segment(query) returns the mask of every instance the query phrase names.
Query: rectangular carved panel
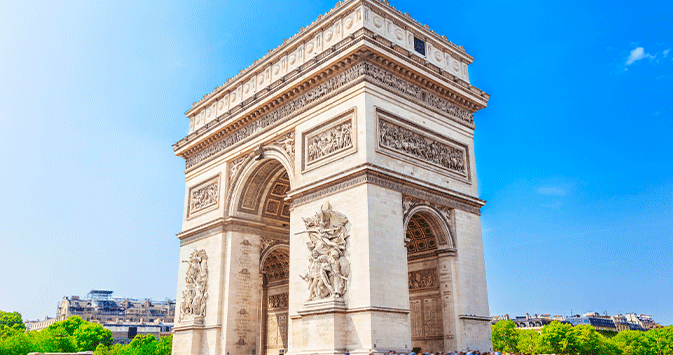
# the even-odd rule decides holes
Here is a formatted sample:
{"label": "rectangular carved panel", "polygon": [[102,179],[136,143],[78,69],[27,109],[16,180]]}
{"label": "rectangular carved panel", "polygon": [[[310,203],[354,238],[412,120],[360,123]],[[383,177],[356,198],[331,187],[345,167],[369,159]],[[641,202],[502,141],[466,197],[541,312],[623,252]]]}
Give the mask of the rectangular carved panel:
{"label": "rectangular carved panel", "polygon": [[400,118],[381,110],[377,109],[378,119],[378,151],[400,158],[410,163],[417,163],[426,168],[445,174],[450,173],[451,176],[456,177],[469,181],[470,177],[469,170],[469,159],[467,146],[428,130],[413,123]]}
{"label": "rectangular carved panel", "polygon": [[217,209],[219,205],[220,176],[218,175],[198,185],[189,189],[188,218],[189,218],[197,214],[204,213],[211,210]]}
{"label": "rectangular carved panel", "polygon": [[303,144],[302,167],[304,171],[326,164],[337,159],[353,152],[356,150],[355,117],[355,109],[352,109],[347,112],[336,117],[321,125],[303,133]]}
{"label": "rectangular carved panel", "polygon": [[408,273],[409,289],[410,292],[421,291],[432,289],[438,289],[438,285],[437,278],[436,269],[432,268],[433,269],[426,269],[422,270],[414,271]]}

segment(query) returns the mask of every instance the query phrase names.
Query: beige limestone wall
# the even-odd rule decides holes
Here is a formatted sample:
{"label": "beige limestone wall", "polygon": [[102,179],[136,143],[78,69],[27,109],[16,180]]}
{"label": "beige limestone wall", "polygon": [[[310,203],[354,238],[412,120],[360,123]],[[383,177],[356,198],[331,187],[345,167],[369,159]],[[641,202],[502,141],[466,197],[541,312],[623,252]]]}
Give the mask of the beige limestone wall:
{"label": "beige limestone wall", "polygon": [[[394,95],[371,84],[366,84],[366,93],[367,137],[367,161],[415,179],[474,196],[478,196],[476,169],[474,158],[474,152],[473,131],[447,118],[423,108],[397,95]],[[378,142],[378,133],[377,108],[388,112],[404,120],[412,122],[424,128],[449,138],[467,147],[469,163],[469,181],[455,176],[448,172],[443,174],[430,170],[425,163],[416,158],[407,158],[403,159],[392,157],[377,150]]]}
{"label": "beige limestone wall", "polygon": [[183,293],[186,289],[185,277],[188,267],[187,263],[180,262],[178,273],[176,312],[174,331],[176,344],[173,349],[173,355],[192,354],[194,349],[203,354],[216,354],[221,347],[219,340],[221,329],[221,316],[223,311],[220,298],[223,293],[221,281],[223,276],[222,274],[227,260],[226,256],[225,239],[224,233],[220,232],[181,246],[180,251],[180,261],[186,261],[195,250],[205,249],[208,257],[208,272],[207,291],[209,295],[206,304],[206,314],[204,318],[202,327],[187,326],[189,320],[179,321]]}
{"label": "beige limestone wall", "polygon": [[262,275],[259,271],[260,249],[260,239],[259,231],[252,228],[241,227],[236,230],[227,232],[227,257],[229,261],[224,269],[223,306],[224,311],[222,319],[222,340],[224,347],[231,355],[240,354],[258,354],[261,348],[260,340],[262,281]]}

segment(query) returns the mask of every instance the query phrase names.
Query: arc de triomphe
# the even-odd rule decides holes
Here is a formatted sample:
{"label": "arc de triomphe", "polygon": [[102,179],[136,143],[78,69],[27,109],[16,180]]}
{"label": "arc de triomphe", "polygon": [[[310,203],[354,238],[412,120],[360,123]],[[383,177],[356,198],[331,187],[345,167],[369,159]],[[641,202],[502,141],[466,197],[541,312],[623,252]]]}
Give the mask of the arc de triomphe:
{"label": "arc de triomphe", "polygon": [[189,134],[174,145],[175,154],[186,159],[186,188],[178,283],[178,308],[174,329],[173,354],[342,354],[367,354],[394,350],[407,353],[418,347],[428,351],[491,350],[490,328],[479,209],[486,203],[478,198],[474,150],[474,113],[486,106],[489,96],[469,83],[468,66],[473,60],[464,50],[381,0],[344,1],[197,102],[186,114],[190,121]]}

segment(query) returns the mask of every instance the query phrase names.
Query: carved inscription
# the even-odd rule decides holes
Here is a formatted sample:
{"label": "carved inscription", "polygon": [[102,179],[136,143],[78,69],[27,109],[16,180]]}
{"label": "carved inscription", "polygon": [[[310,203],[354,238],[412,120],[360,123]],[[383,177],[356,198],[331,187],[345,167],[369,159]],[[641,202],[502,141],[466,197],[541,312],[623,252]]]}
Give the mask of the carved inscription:
{"label": "carved inscription", "polygon": [[244,126],[238,130],[226,135],[204,149],[186,157],[186,168],[190,168],[242,141],[272,126],[284,121],[294,114],[302,112],[315,103],[319,102],[326,96],[364,77],[375,84],[394,90],[416,100],[425,105],[446,114],[460,122],[467,123],[471,128],[474,122],[472,112],[442,98],[419,85],[412,83],[368,62],[360,62],[313,88],[297,98],[286,103],[279,108]]}
{"label": "carved inscription", "polygon": [[353,147],[352,136],[353,138],[352,125],[351,119],[349,120],[322,132],[307,137],[307,165],[310,165],[317,160],[330,156],[336,153]]}
{"label": "carved inscription", "polygon": [[409,272],[408,274],[409,288],[410,291],[415,291],[425,289],[434,288],[438,287],[437,276],[436,269],[432,268],[433,269],[427,269]]}
{"label": "carved inscription", "polygon": [[413,340],[439,340],[443,338],[443,325],[441,316],[442,312],[441,305],[436,295],[426,297],[411,299],[410,304],[411,334]]}
{"label": "carved inscription", "polygon": [[391,149],[444,168],[462,175],[467,175],[466,164],[466,155],[464,149],[448,145],[386,120],[379,117],[379,143],[381,147]]}
{"label": "carved inscription", "polygon": [[186,289],[182,293],[182,303],[180,307],[180,311],[179,322],[191,318],[201,318],[205,316],[206,308],[206,303],[208,296],[207,287],[208,269],[207,262],[208,258],[205,249],[196,250],[190,255],[190,259],[182,262],[189,264],[185,279]]}
{"label": "carved inscription", "polygon": [[218,205],[219,198],[219,176],[191,189],[190,188],[189,214],[190,216],[199,212]]}
{"label": "carved inscription", "polygon": [[234,331],[238,339],[236,343],[237,347],[250,347],[254,340],[254,333],[252,325],[253,319],[255,318],[253,304],[253,287],[252,276],[250,272],[254,266],[252,262],[252,256],[254,247],[248,239],[243,239],[238,246],[238,264],[234,263],[236,269],[234,289],[235,295],[235,309],[238,309],[234,319]]}

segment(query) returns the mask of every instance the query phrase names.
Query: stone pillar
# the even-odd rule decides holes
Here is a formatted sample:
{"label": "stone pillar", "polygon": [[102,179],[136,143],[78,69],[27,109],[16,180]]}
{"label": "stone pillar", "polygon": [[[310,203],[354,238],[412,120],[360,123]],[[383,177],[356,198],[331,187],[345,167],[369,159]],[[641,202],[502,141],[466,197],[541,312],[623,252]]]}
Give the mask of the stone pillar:
{"label": "stone pillar", "polygon": [[[392,349],[409,352],[411,343],[409,323],[409,301],[406,258],[400,193],[377,186],[364,183],[318,199],[296,205],[291,215],[290,278],[289,282],[290,302],[289,307],[290,321],[290,354],[343,354],[346,350],[353,354],[367,354],[371,351],[382,353]],[[309,265],[308,235],[303,232],[306,228],[302,219],[314,216],[328,200],[332,208],[348,217],[347,257],[350,261],[351,272],[348,278],[348,290],[343,298],[308,301],[309,293],[307,283],[298,275],[304,275]]]}
{"label": "stone pillar", "polygon": [[222,341],[224,345],[224,351],[229,355],[255,355],[260,353],[261,347],[259,343],[260,333],[260,322],[262,287],[263,276],[259,271],[261,232],[255,227],[233,225],[227,233],[227,240],[228,248],[227,261],[224,272],[225,276],[224,297],[224,311],[222,321]]}
{"label": "stone pillar", "polygon": [[489,312],[482,237],[481,233],[480,216],[476,214],[457,209],[455,211],[457,247],[456,261],[458,286],[456,289],[459,293],[457,298],[458,302],[456,309],[458,313],[460,327],[458,331],[460,334],[458,344],[460,350],[477,350],[487,351],[492,348]]}
{"label": "stone pillar", "polygon": [[440,251],[438,258],[438,265],[437,270],[439,279],[440,297],[442,308],[443,331],[444,345],[444,352],[452,352],[458,349],[456,328],[457,319],[455,311],[454,298],[453,268],[454,252],[446,251]]}

